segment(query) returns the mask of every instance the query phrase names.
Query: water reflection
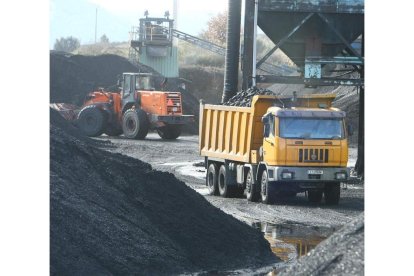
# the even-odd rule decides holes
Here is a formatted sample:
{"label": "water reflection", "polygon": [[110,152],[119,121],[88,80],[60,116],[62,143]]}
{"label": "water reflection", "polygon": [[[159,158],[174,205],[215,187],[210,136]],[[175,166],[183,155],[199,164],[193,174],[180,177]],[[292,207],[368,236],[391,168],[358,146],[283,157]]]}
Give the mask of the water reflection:
{"label": "water reflection", "polygon": [[264,222],[255,222],[252,226],[260,230],[266,239],[270,244],[272,252],[277,256],[284,261],[291,261],[305,255],[335,231],[335,228],[319,227],[315,227],[290,224],[272,224]]}

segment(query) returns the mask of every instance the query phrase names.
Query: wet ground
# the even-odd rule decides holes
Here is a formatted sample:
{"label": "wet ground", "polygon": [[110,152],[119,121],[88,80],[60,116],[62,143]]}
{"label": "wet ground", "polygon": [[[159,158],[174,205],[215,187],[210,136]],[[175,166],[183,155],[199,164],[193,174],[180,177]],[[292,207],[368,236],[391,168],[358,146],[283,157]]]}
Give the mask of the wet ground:
{"label": "wet ground", "polygon": [[[273,252],[288,263],[311,250],[321,241],[345,224],[350,221],[364,211],[364,186],[359,184],[342,184],[341,193],[341,200],[339,206],[326,206],[322,204],[313,204],[308,202],[303,192],[295,197],[275,205],[248,202],[245,198],[224,198],[207,195],[207,189],[205,185],[205,170],[202,164],[204,160],[198,153],[198,136],[183,136],[175,141],[163,141],[156,133],[150,133],[145,140],[129,140],[122,137],[102,137],[98,139],[108,139],[115,145],[106,149],[108,150],[134,157],[149,163],[156,169],[174,173],[176,177],[201,194],[213,205],[225,212],[246,223],[262,230],[271,245]],[[354,166],[356,159],[356,149],[351,147],[348,166]]]}

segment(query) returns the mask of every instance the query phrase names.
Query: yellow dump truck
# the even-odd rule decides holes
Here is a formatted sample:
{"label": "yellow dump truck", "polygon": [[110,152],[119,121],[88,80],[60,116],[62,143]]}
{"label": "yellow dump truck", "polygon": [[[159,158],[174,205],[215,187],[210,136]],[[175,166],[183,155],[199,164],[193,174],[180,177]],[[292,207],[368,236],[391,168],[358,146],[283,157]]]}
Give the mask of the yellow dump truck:
{"label": "yellow dump truck", "polygon": [[312,94],[290,98],[273,96],[253,96],[250,107],[238,107],[200,103],[200,120],[199,149],[200,155],[205,157],[206,177],[206,184],[211,195],[218,195],[229,197],[244,193],[249,201],[260,201],[270,204],[285,196],[296,196],[297,193],[306,192],[309,202],[321,202],[324,194],[326,204],[338,204],[340,197],[340,182],[348,180],[349,174],[347,167],[348,157],[348,148],[347,137],[351,130],[345,123],[345,112],[332,107],[333,94]]}

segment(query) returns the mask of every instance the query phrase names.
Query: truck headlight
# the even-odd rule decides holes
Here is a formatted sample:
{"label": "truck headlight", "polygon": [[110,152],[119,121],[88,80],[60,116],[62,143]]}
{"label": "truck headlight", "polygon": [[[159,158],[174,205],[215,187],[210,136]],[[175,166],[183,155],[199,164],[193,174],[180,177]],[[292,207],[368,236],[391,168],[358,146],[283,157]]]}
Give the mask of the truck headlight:
{"label": "truck headlight", "polygon": [[347,174],[344,172],[337,172],[335,175],[335,179],[340,180],[345,180],[347,178]]}
{"label": "truck headlight", "polygon": [[282,179],[292,179],[293,177],[293,173],[291,172],[282,172]]}

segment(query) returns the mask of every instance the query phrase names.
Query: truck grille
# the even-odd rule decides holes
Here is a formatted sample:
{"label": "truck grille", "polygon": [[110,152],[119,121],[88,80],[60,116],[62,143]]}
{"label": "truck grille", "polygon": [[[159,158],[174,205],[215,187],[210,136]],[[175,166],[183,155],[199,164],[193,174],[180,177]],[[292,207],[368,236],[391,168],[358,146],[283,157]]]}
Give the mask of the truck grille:
{"label": "truck grille", "polygon": [[166,98],[167,106],[167,113],[182,113],[181,99],[181,95],[178,93],[169,93]]}
{"label": "truck grille", "polygon": [[329,150],[327,149],[299,149],[299,162],[309,162],[324,163],[328,163],[329,161]]}

